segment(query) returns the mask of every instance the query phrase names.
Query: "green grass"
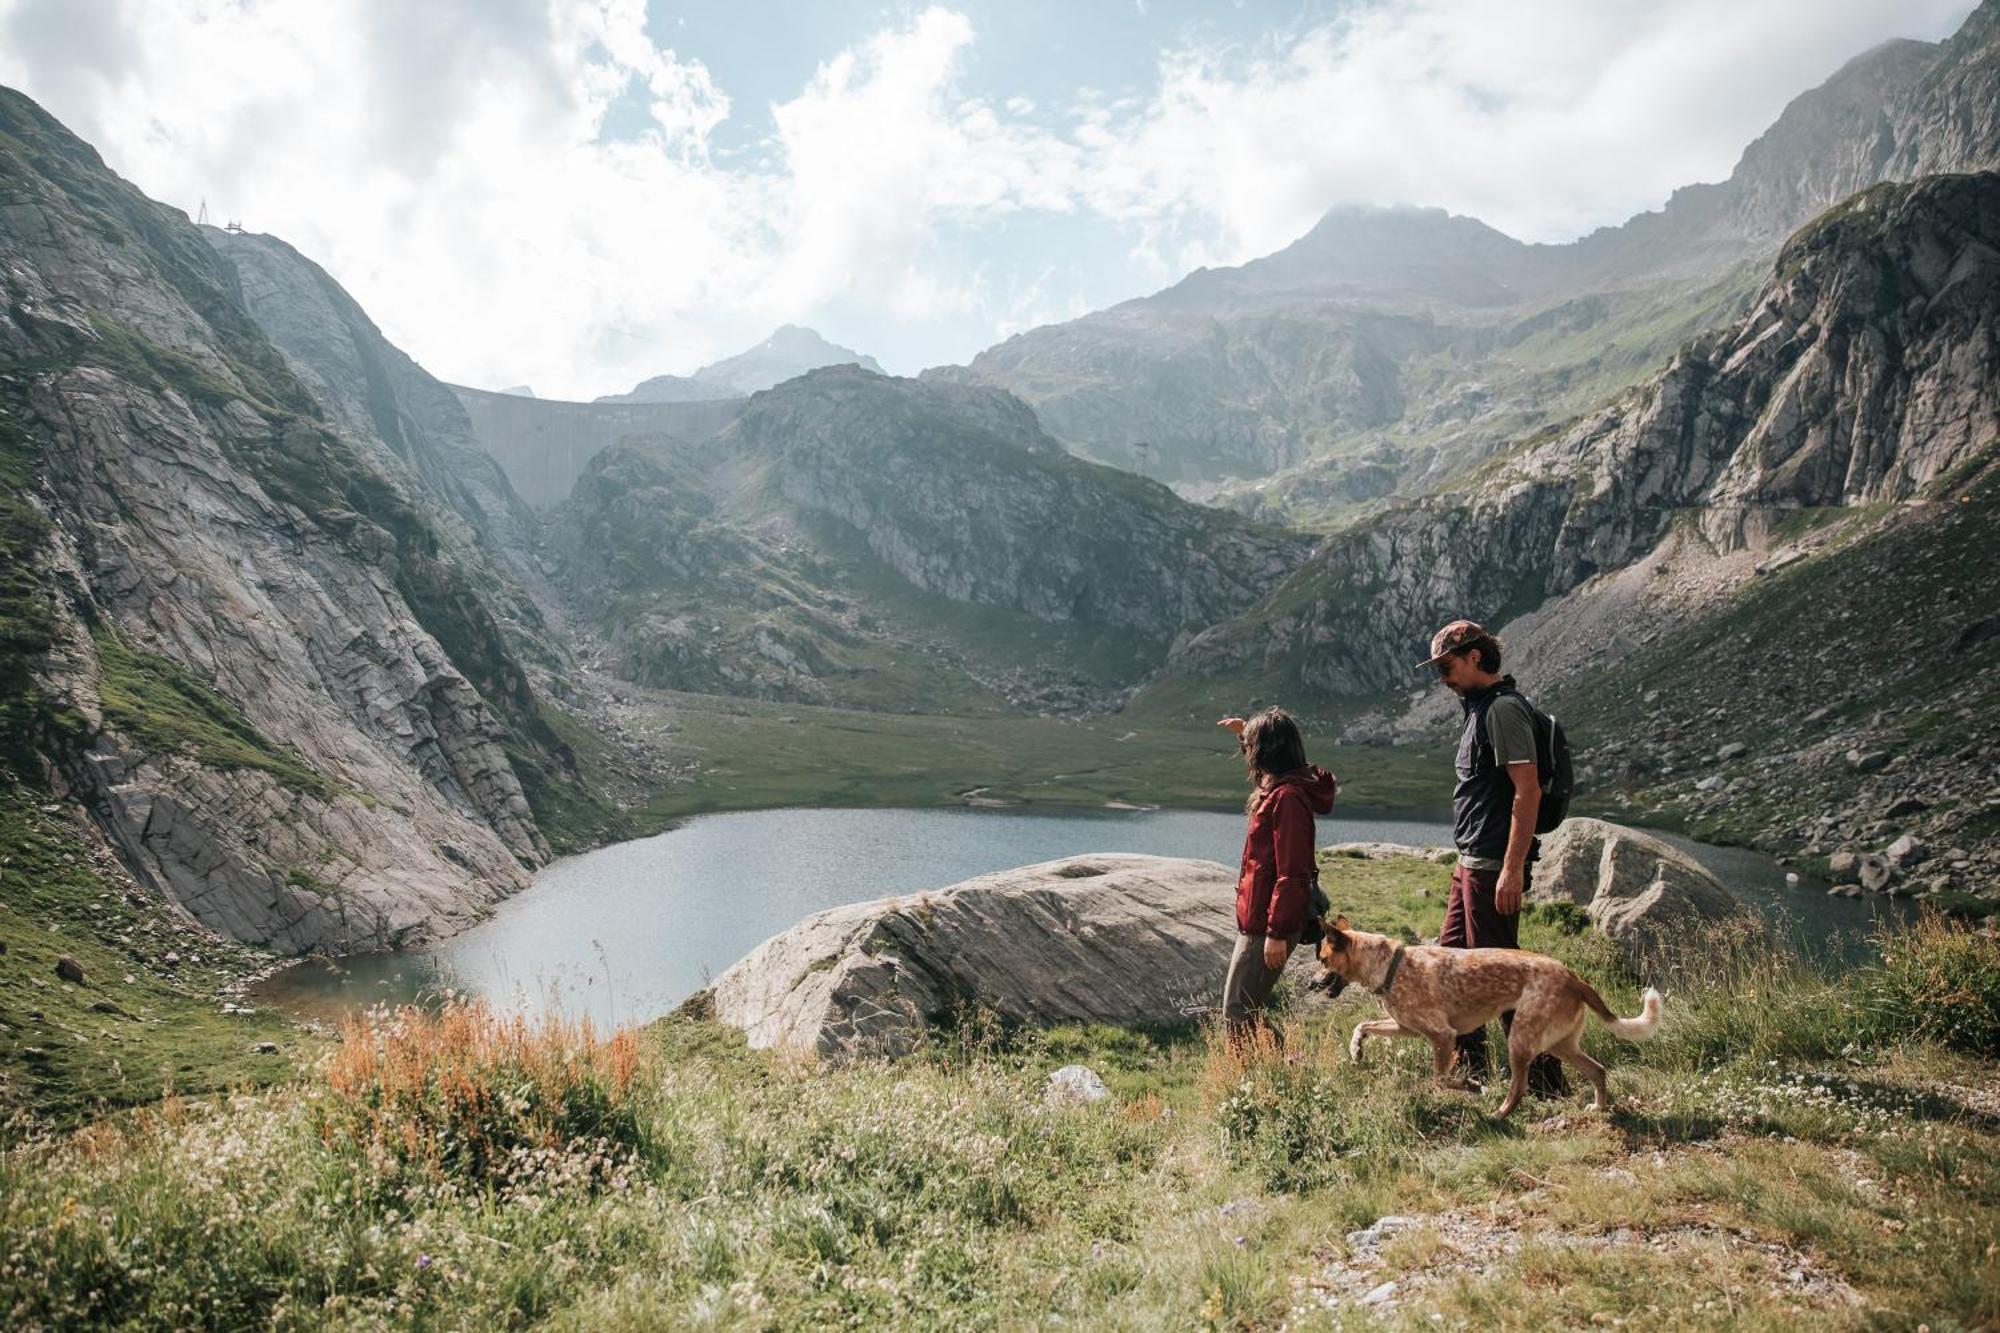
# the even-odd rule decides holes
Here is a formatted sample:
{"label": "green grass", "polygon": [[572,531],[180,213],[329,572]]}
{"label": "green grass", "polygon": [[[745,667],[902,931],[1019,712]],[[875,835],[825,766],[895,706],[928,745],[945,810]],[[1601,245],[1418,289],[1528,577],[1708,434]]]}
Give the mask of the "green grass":
{"label": "green grass", "polygon": [[[1540,1328],[1620,1321],[1642,1327],[1983,1327],[2000,1317],[2000,1273],[1988,1248],[2000,1225],[2000,1118],[1968,1106],[1963,1089],[1996,1087],[1994,1061],[1908,1037],[1840,1031],[1841,986],[1813,969],[1723,947],[1670,998],[1666,1033],[1646,1046],[1589,1038],[1611,1065],[1617,1111],[1597,1116],[1576,1099],[1531,1103],[1510,1123],[1490,1117],[1498,1095],[1437,1090],[1416,1043],[1379,1043],[1360,1067],[1343,1052],[1348,1029],[1378,1008],[1364,993],[1288,1018],[1290,1059],[1236,1054],[1201,1030],[1060,1029],[1003,1033],[972,1020],[905,1062],[836,1066],[744,1049],[740,1037],[700,1018],[664,1019],[627,1050],[562,1033],[545,1046],[448,1021],[373,1039],[276,1090],[125,1114],[69,1137],[18,1144],[0,1160],[0,1304],[16,1326],[551,1327],[1016,1327],[1024,1313],[1089,1328],[1334,1328],[1369,1322],[1358,1298],[1381,1280],[1398,1281],[1398,1305],[1372,1312],[1394,1323]],[[1438,865],[1327,859],[1330,890],[1370,922],[1428,919]],[[1635,986],[1594,940],[1551,917],[1529,928],[1629,1010]],[[1048,1072],[1079,1060],[1103,1071],[1113,1096],[1095,1107],[1050,1111],[1040,1096]],[[1415,1221],[1373,1248],[1348,1234],[1392,1213]],[[1920,933],[1907,943],[1919,955],[2000,945]],[[1784,1030],[1813,1011],[1835,1015],[1799,1039]]]}
{"label": "green grass", "polygon": [[[986,799],[1057,805],[1101,805],[1112,800],[1186,808],[1238,809],[1246,791],[1241,763],[1225,732],[1211,724],[1109,716],[1069,719],[1021,716],[969,717],[883,713],[688,695],[662,695],[655,715],[668,730],[663,745],[676,760],[696,766],[693,779],[658,790],[633,813],[634,824],[648,828],[693,812],[797,806],[959,806],[971,791]],[[1308,754],[1342,777],[1341,812],[1435,811],[1448,797],[1445,759],[1417,751],[1335,746],[1315,741],[1308,731]]]}
{"label": "green grass", "polygon": [[[223,1015],[217,989],[254,966],[258,955],[242,946],[211,936],[160,900],[103,868],[72,812],[22,785],[0,785],[0,1033],[0,1121],[25,1113],[41,1123],[68,1123],[113,1108],[155,1102],[165,1091],[202,1092],[287,1077],[304,1037],[290,1021],[272,1011]],[[56,966],[66,956],[82,965],[82,985],[57,977]],[[259,1054],[261,1042],[277,1043],[278,1054]]]}

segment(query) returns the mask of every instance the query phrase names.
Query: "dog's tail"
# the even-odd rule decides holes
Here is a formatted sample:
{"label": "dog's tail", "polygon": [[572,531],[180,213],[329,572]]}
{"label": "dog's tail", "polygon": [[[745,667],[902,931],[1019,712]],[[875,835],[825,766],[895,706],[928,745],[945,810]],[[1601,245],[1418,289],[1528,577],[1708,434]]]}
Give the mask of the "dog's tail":
{"label": "dog's tail", "polygon": [[1663,997],[1656,989],[1650,987],[1644,992],[1641,1016],[1633,1018],[1620,1018],[1615,1014],[1592,986],[1579,978],[1578,982],[1584,1002],[1602,1021],[1607,1031],[1613,1036],[1630,1041],[1644,1040],[1654,1034],[1662,1021]]}

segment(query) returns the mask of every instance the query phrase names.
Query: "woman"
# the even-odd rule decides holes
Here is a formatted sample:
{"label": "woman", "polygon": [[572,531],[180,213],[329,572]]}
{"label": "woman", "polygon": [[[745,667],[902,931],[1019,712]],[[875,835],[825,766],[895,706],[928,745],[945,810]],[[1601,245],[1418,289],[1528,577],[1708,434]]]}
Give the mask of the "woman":
{"label": "woman", "polygon": [[1246,806],[1248,829],[1243,850],[1236,899],[1237,940],[1225,981],[1223,1011],[1229,1037],[1239,1040],[1260,1023],[1277,1036],[1263,1019],[1264,1008],[1307,919],[1315,866],[1314,816],[1331,812],[1338,780],[1326,770],[1307,764],[1300,732],[1294,719],[1280,708],[1269,708],[1248,719],[1227,716],[1217,723],[1237,735],[1252,787]]}

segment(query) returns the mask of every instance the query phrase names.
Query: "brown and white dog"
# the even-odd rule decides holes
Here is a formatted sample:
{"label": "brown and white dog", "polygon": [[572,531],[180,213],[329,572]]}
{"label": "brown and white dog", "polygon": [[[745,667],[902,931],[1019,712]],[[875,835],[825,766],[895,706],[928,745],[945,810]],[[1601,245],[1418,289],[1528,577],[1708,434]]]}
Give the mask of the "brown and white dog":
{"label": "brown and white dog", "polygon": [[1351,1036],[1350,1055],[1359,1064],[1365,1040],[1371,1036],[1407,1036],[1431,1041],[1437,1078],[1447,1082],[1456,1054],[1456,1036],[1476,1030],[1507,1009],[1515,1011],[1507,1042],[1511,1083],[1498,1115],[1508,1117],[1524,1095],[1530,1061],[1542,1052],[1550,1052],[1588,1077],[1595,1090],[1594,1109],[1609,1108],[1604,1066],[1583,1053],[1579,1040],[1588,1008],[1616,1038],[1635,1041],[1651,1036],[1661,1022],[1662,996],[1648,987],[1639,1018],[1622,1019],[1615,1015],[1592,986],[1554,958],[1518,949],[1464,949],[1409,945],[1382,935],[1353,930],[1343,915],[1325,926],[1317,955],[1325,971],[1320,981],[1334,995],[1347,983],[1366,986],[1380,996],[1390,1017],[1361,1023]]}

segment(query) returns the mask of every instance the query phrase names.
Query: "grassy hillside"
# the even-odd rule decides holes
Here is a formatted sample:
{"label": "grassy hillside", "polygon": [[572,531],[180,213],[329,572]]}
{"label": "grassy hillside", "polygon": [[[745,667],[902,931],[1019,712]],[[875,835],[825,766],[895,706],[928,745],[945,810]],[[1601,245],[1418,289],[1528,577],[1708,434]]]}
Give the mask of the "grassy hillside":
{"label": "grassy hillside", "polygon": [[[1616,1112],[1590,1114],[1581,1100],[1531,1103],[1513,1124],[1489,1119],[1498,1096],[1433,1090],[1414,1047],[1379,1046],[1359,1068],[1342,1051],[1351,1024],[1376,1009],[1366,994],[1292,1020],[1286,1059],[1237,1059],[1198,1030],[1004,1033],[971,1018],[907,1062],[832,1068],[745,1050],[736,1036],[689,1017],[618,1036],[520,1026],[467,1010],[360,1025],[317,1071],[277,1090],[134,1113],[67,1139],[15,1145],[0,1161],[0,1304],[16,1327],[121,1326],[1004,1327],[1032,1319],[1108,1328],[1326,1328],[1368,1326],[1983,1327],[2000,1318],[2000,1083],[1994,1064],[2000,957],[1993,942],[1930,925],[1890,943],[1887,963],[1839,983],[1758,950],[1715,948],[1674,979],[1665,1034],[1645,1047],[1590,1040],[1611,1065]],[[1329,861],[1335,900],[1370,924],[1435,922],[1437,866]],[[1635,991],[1596,939],[1537,915],[1529,942],[1571,957],[1628,1011]],[[1090,1108],[1045,1108],[1045,1076],[1078,1059],[1102,1071],[1113,1096]]]}

